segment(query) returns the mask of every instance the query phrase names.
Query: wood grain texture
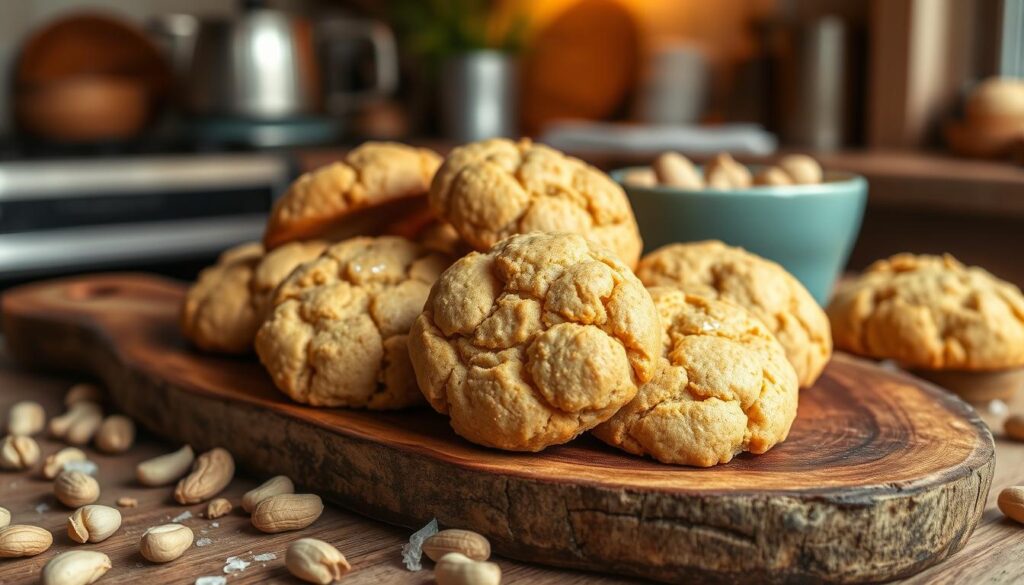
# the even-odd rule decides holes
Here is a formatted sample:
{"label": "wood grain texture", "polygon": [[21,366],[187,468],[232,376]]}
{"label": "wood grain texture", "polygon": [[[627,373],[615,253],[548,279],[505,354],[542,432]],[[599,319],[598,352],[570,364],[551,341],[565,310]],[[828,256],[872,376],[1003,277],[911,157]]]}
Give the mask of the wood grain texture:
{"label": "wood grain texture", "polygon": [[206,448],[217,445],[230,449],[243,464],[266,473],[285,473],[360,514],[406,526],[417,526],[435,515],[443,524],[479,530],[503,555],[553,565],[601,570],[668,581],[739,583],[878,581],[916,573],[962,548],[982,513],[992,476],[993,448],[990,432],[968,406],[938,389],[850,358],[838,355],[815,388],[802,392],[798,419],[787,442],[761,457],[741,456],[731,464],[705,470],[667,466],[619,453],[588,438],[535,455],[498,452],[474,446],[454,436],[443,418],[425,410],[388,414],[306,408],[283,399],[254,361],[201,356],[188,348],[177,333],[176,316],[182,285],[139,275],[86,276],[10,290],[3,300],[5,333],[12,352],[23,362],[95,373],[106,382],[118,406],[159,434]]}

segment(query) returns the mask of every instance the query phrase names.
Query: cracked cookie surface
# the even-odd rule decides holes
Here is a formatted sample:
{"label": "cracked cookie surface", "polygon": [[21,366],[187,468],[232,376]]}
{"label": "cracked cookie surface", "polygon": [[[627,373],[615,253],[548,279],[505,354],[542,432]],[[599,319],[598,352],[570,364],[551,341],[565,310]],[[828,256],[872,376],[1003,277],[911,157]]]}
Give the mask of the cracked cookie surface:
{"label": "cracked cookie surface", "polygon": [[652,287],[650,291],[664,328],[663,349],[655,377],[641,387],[636,397],[609,420],[593,429],[592,434],[609,444],[638,455],[648,455],[664,463],[706,467],[728,462],[740,452],[763,453],[785,439],[796,415],[799,390],[796,375],[781,346],[760,320],[741,307],[730,302],[692,295],[672,287]]}
{"label": "cracked cookie surface", "polygon": [[296,268],[276,290],[271,309],[256,336],[255,345],[259,357],[279,389],[296,401],[316,406],[343,406],[376,409],[394,409],[421,403],[423,398],[416,385],[407,349],[409,327],[422,309],[431,285],[450,262],[449,258],[400,237],[385,236],[376,238],[358,237],[330,246],[317,258]]}
{"label": "cracked cookie surface", "polygon": [[461,146],[451,152],[437,173],[431,186],[429,200],[435,214],[452,225],[469,244],[482,252],[508,236],[536,231],[545,232],[577,233],[614,252],[630,267],[634,267],[642,249],[641,237],[629,202],[621,187],[599,170],[549,147],[523,140],[492,139]]}
{"label": "cracked cookie surface", "polygon": [[801,386],[808,387],[818,378],[831,356],[832,339],[828,317],[803,285],[780,265],[737,247],[728,246],[718,241],[666,245],[642,258],[637,268],[637,276],[648,286],[675,286],[689,293],[731,301],[742,306],[762,321],[780,342],[796,372]]}
{"label": "cracked cookie surface", "polygon": [[181,325],[184,335],[198,347],[207,351],[234,354],[243,354],[252,351],[254,336],[265,314],[271,294],[278,284],[298,265],[318,256],[326,246],[326,242],[310,241],[289,243],[266,254],[259,243],[242,244],[223,253],[216,264],[203,270],[196,282],[187,292],[182,308]]}
{"label": "cracked cookie surface", "polygon": [[1024,365],[1024,298],[1018,288],[995,277],[981,268],[965,266],[951,256],[936,256],[900,254],[874,263],[859,277],[842,284],[837,290],[827,310],[837,348],[873,358],[892,359],[908,367],[978,371],[1005,369]]}
{"label": "cracked cookie surface", "polygon": [[[391,220],[407,208],[401,201],[425,196],[435,172],[441,163],[441,157],[431,150],[390,142],[367,142],[347,154],[343,160],[306,173],[295,180],[285,195],[276,202],[269,218],[264,237],[264,243],[269,249],[290,241],[320,237],[331,239],[338,234],[345,234],[344,219],[359,214],[359,221],[354,223],[368,224]],[[370,218],[369,213],[375,208],[380,208],[384,218]]]}
{"label": "cracked cookie surface", "polygon": [[485,253],[473,252],[457,261],[434,284],[423,310],[410,331],[409,350],[420,388],[433,409],[448,415],[455,432],[478,444],[516,451],[539,451],[548,446],[564,443],[608,418],[635,396],[638,386],[651,378],[660,348],[661,330],[651,296],[629,269],[616,256],[576,234],[535,233],[510,237]]}

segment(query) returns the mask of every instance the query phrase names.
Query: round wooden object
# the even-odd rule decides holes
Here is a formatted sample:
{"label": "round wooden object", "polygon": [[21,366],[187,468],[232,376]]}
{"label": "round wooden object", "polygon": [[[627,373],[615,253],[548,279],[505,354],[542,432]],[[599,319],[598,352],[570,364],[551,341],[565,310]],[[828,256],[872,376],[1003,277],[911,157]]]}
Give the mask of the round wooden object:
{"label": "round wooden object", "polygon": [[499,554],[530,561],[686,583],[851,583],[883,581],[916,573],[961,549],[982,513],[993,474],[993,437],[971,408],[950,394],[910,376],[888,372],[854,358],[837,355],[815,387],[802,391],[798,418],[787,441],[763,456],[742,455],[729,464],[707,469],[669,466],[624,454],[587,437],[537,454],[509,453],[479,447],[457,438],[443,417],[426,409],[387,413],[305,407],[285,400],[254,360],[202,356],[187,346],[177,331],[177,315],[184,288],[179,283],[138,275],[80,277],[25,286],[8,292],[3,299],[5,334],[11,351],[23,361],[50,369],[60,366],[102,377],[116,405],[155,432],[204,450],[216,445],[228,448],[245,467],[268,474],[287,474],[300,484],[364,515],[416,528],[435,516],[443,526],[471,529],[486,534]]}

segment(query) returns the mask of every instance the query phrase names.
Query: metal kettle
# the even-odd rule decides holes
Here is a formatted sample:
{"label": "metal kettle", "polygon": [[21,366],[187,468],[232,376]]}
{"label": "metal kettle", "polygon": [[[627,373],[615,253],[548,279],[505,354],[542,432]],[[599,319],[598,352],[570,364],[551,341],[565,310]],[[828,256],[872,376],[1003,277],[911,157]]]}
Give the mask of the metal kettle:
{"label": "metal kettle", "polygon": [[[345,18],[333,18],[314,23],[308,19],[264,7],[262,2],[248,1],[242,15],[232,20],[202,20],[190,15],[166,15],[154,24],[158,34],[167,42],[179,83],[179,98],[190,113],[201,116],[217,116],[264,120],[279,120],[325,113],[342,115],[368,100],[387,96],[395,90],[398,80],[397,50],[393,34],[387,26],[377,21]],[[368,43],[373,55],[373,84],[361,89],[346,88],[346,72],[351,72],[358,51],[352,49],[360,43]]]}

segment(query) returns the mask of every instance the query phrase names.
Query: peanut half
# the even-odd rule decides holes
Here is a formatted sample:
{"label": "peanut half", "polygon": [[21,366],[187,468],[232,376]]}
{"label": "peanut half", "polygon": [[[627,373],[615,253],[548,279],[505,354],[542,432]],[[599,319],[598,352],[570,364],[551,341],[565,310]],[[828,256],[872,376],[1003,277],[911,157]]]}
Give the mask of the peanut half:
{"label": "peanut half", "polygon": [[7,508],[0,507],[0,528],[4,528],[10,524],[11,516],[10,512]]}
{"label": "peanut half", "polygon": [[12,435],[33,435],[39,433],[45,428],[46,422],[46,416],[45,411],[39,403],[32,401],[21,401],[11,406],[8,416],[7,432]]}
{"label": "peanut half", "polygon": [[294,576],[304,581],[321,585],[328,585],[338,580],[352,568],[345,557],[338,549],[323,541],[311,538],[302,538],[290,544],[286,552],[285,561],[286,568]]}
{"label": "peanut half", "polygon": [[119,454],[128,450],[134,442],[136,433],[135,424],[130,418],[122,415],[112,415],[104,419],[95,435],[95,444],[98,450],[111,454]]}
{"label": "peanut half", "polygon": [[156,563],[165,563],[179,558],[192,544],[194,536],[192,530],[183,525],[173,523],[153,527],[147,530],[143,535],[140,541],[140,552],[145,559]]}
{"label": "peanut half", "polygon": [[1003,489],[998,496],[997,503],[998,507],[1003,514],[1019,523],[1024,523],[1024,487],[1018,486]]}
{"label": "peanut half", "polygon": [[206,517],[209,519],[214,519],[222,517],[230,513],[233,507],[229,500],[225,498],[215,498],[208,503],[206,513]]}
{"label": "peanut half", "polygon": [[262,532],[273,533],[302,529],[310,525],[322,514],[323,506],[321,498],[314,494],[279,494],[265,499],[258,504],[252,514],[252,525]]}
{"label": "peanut half", "polygon": [[18,435],[8,435],[0,444],[0,468],[11,470],[20,470],[27,469],[35,465],[40,460],[40,449],[35,440],[28,436]]}
{"label": "peanut half", "polygon": [[664,152],[651,164],[659,184],[688,189],[703,189],[703,179],[689,159],[676,152]]}
{"label": "peanut half", "polygon": [[107,506],[97,505],[87,505],[77,509],[67,520],[67,535],[74,541],[78,543],[95,543],[103,541],[115,533],[121,525],[122,518],[118,510]]}
{"label": "peanut half", "polygon": [[54,479],[63,469],[65,464],[72,461],[83,461],[87,460],[87,455],[81,450],[75,447],[67,447],[46,457],[44,461],[43,470],[43,476],[47,479]]}
{"label": "peanut half", "polygon": [[107,555],[96,551],[74,550],[59,554],[50,560],[43,568],[41,579],[42,585],[88,585],[98,580],[113,566]]}
{"label": "peanut half", "polygon": [[40,527],[27,525],[10,525],[0,529],[0,558],[24,557],[37,555],[45,551],[52,545],[53,540],[51,532]]}
{"label": "peanut half", "polygon": [[792,180],[795,184],[817,184],[822,182],[823,172],[821,165],[813,158],[807,155],[801,154],[792,154],[783,157],[778,164]]}
{"label": "peanut half", "polygon": [[177,451],[139,463],[136,468],[136,477],[140,484],[151,487],[163,486],[177,481],[189,471],[195,459],[194,453],[190,445],[185,445]]}
{"label": "peanut half", "polygon": [[499,585],[501,581],[501,571],[499,566],[492,562],[482,562],[473,560],[460,553],[453,552],[444,556],[436,563],[434,573],[437,585]]}
{"label": "peanut half", "polygon": [[59,501],[70,508],[76,508],[94,503],[99,498],[100,488],[96,480],[87,474],[77,471],[64,471],[59,474],[54,482],[54,494]]}
{"label": "peanut half", "polygon": [[224,489],[229,484],[233,477],[235,468],[233,459],[229,452],[221,448],[215,448],[199,456],[194,463],[191,473],[179,481],[174,491],[174,499],[181,504],[194,504],[210,499]]}
{"label": "peanut half", "polygon": [[64,404],[68,409],[77,402],[87,401],[98,404],[102,403],[104,398],[103,393],[98,386],[88,383],[82,383],[72,386],[65,395]]}
{"label": "peanut half", "polygon": [[293,482],[287,476],[279,475],[268,480],[256,488],[245,493],[242,498],[241,505],[244,511],[251,513],[261,501],[271,496],[283,494],[292,494],[295,490]]}
{"label": "peanut half", "polygon": [[486,561],[490,557],[491,549],[489,542],[484,536],[468,530],[454,529],[448,529],[431,536],[425,540],[422,546],[422,551],[432,560],[436,562],[449,553],[455,552],[460,553],[473,560],[480,561]]}

